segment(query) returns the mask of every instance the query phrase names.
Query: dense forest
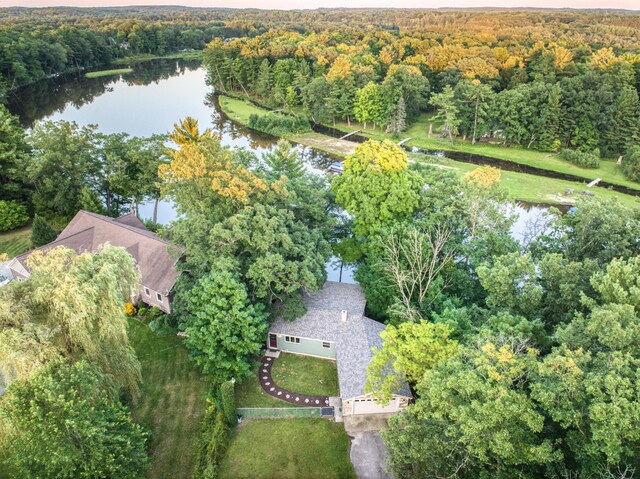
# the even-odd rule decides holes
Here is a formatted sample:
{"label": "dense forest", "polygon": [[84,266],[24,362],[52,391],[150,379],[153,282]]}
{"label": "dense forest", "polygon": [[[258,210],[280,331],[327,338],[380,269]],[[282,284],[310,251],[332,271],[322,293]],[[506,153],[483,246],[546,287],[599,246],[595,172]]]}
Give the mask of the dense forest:
{"label": "dense forest", "polygon": [[273,107],[302,110],[313,122],[324,123],[340,120],[368,123],[398,134],[418,118],[421,112],[434,111],[449,138],[460,136],[475,142],[481,138],[553,152],[566,148],[582,150],[582,155],[567,155],[567,160],[588,167],[596,167],[601,155],[609,157],[627,152],[640,137],[640,104],[637,97],[640,84],[640,46],[636,26],[638,16],[602,17],[576,13],[571,20],[561,15],[542,14],[520,15],[510,12],[502,14],[424,14],[424,23],[400,22],[400,27],[390,30],[379,28],[328,28],[322,31],[302,32],[280,29],[257,36],[223,41],[217,38],[209,45],[206,56],[212,84],[222,91],[235,91]]}

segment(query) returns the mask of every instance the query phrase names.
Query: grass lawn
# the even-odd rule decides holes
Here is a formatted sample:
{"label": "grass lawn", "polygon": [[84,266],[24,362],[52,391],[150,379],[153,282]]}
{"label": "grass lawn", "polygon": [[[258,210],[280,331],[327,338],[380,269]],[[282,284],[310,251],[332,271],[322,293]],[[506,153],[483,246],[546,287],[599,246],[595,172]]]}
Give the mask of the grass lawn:
{"label": "grass lawn", "polygon": [[276,384],[280,387],[296,393],[308,395],[338,396],[338,381],[336,365],[334,361],[307,356],[303,356],[289,353],[281,353],[279,358],[275,360],[272,370],[272,376]]}
{"label": "grass lawn", "polygon": [[[312,147],[330,154],[343,157],[353,153],[357,144],[353,142],[338,139],[325,135],[313,132],[287,135],[285,138],[293,142]],[[249,117],[253,114],[262,115],[269,111],[242,100],[220,95],[219,100],[222,111],[232,120],[246,127],[249,122]]]}
{"label": "grass lawn", "polygon": [[[640,190],[640,184],[626,179],[614,160],[610,159],[601,160],[600,167],[596,169],[582,168],[559,158],[547,152],[542,152],[514,146],[507,147],[499,145],[480,143],[472,145],[470,141],[455,139],[453,144],[446,138],[441,138],[437,133],[438,124],[434,123],[434,133],[429,137],[429,124],[433,122],[433,114],[424,113],[402,134],[402,138],[412,138],[405,145],[414,146],[430,149],[438,149],[471,153],[495,158],[581,177],[589,181],[599,177],[604,181]],[[346,132],[362,129],[360,135],[378,139],[387,138],[394,140],[392,134],[388,134],[379,129],[375,129],[370,125],[365,131],[360,123],[354,123],[350,126],[344,121],[336,122],[336,128]]]}
{"label": "grass lawn", "polygon": [[11,258],[12,258],[27,251],[31,245],[30,237],[31,233],[31,226],[26,226],[4,233],[0,233],[0,254],[6,254]]}
{"label": "grass lawn", "polygon": [[195,446],[198,437],[200,421],[206,407],[205,400],[207,385],[194,365],[187,358],[187,352],[179,337],[156,334],[141,322],[132,319],[129,324],[129,338],[141,362],[143,381],[140,400],[132,410],[133,418],[152,432],[150,478],[190,478],[192,474]]}
{"label": "grass lawn", "polygon": [[221,465],[220,478],[283,479],[342,479],[357,478],[349,457],[349,440],[342,424],[323,419],[305,419],[259,419],[247,420],[236,429],[225,458]]}
{"label": "grass lawn", "polygon": [[90,78],[95,78],[114,75],[129,73],[133,71],[131,68],[122,68],[120,69],[115,69],[89,72],[85,74],[85,77]]}
{"label": "grass lawn", "polygon": [[[587,188],[584,184],[558,179],[542,177],[535,175],[501,170],[501,185],[507,189],[513,198],[533,203],[573,203],[581,196],[581,192],[588,190],[594,193],[597,197],[610,199],[615,197],[626,206],[640,208],[640,197],[620,193],[601,187]],[[475,169],[477,165],[466,163],[444,158],[440,158],[418,154],[410,154],[411,159],[415,161],[428,164],[447,169],[461,175]],[[574,189],[574,194],[565,197],[564,192],[569,188]]]}
{"label": "grass lawn", "polygon": [[112,63],[117,65],[137,63],[150,60],[163,59],[171,59],[202,60],[204,56],[204,50],[195,50],[191,51],[179,52],[165,55],[141,54],[129,56],[117,59]]}
{"label": "grass lawn", "polygon": [[277,408],[300,407],[300,406],[277,399],[265,393],[260,384],[257,376],[260,363],[256,362],[253,376],[246,379],[241,383],[237,383],[235,390],[237,407],[242,408]]}

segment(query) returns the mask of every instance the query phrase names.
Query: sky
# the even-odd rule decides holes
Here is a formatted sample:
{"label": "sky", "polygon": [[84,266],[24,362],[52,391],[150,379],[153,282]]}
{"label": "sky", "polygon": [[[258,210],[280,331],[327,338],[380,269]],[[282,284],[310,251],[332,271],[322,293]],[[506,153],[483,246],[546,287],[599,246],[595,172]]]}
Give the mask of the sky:
{"label": "sky", "polygon": [[432,8],[447,7],[452,8],[475,7],[526,7],[549,8],[598,8],[640,10],[640,0],[350,0],[346,2],[342,0],[0,0],[0,6],[21,6],[32,7],[55,6],[77,6],[81,7],[100,6],[153,5],[181,5],[199,7],[224,7],[274,9],[307,9],[339,7],[346,7],[355,8],[365,7],[424,8]]}

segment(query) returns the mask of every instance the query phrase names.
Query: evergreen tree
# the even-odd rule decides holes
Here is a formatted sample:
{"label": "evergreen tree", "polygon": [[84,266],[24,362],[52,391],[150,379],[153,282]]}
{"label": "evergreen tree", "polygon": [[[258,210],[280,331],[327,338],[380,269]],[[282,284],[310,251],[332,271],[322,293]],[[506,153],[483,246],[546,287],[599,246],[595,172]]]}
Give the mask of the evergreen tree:
{"label": "evergreen tree", "polygon": [[640,131],[640,107],[637,90],[634,87],[626,86],[620,92],[616,100],[615,107],[613,111],[610,128],[609,143],[610,149],[617,154],[622,153],[633,145],[638,143]]}
{"label": "evergreen tree", "polygon": [[443,122],[443,128],[447,133],[452,144],[453,142],[453,136],[458,135],[458,128],[460,124],[460,120],[458,116],[458,109],[455,104],[454,97],[454,90],[448,84],[441,93],[433,95],[429,103],[437,108],[437,113],[434,119],[441,119]]}
{"label": "evergreen tree", "polygon": [[271,72],[271,68],[268,59],[264,59],[260,65],[257,76],[256,81],[256,92],[259,96],[264,98],[268,96],[271,92],[272,79]]}
{"label": "evergreen tree", "polygon": [[552,151],[556,151],[561,145],[560,136],[561,124],[560,126],[561,116],[561,91],[560,84],[556,83],[550,89],[548,98],[547,107],[545,114],[545,119],[544,128],[541,133],[540,146],[543,150]]}
{"label": "evergreen tree", "polygon": [[58,233],[40,216],[36,214],[32,227],[31,238],[31,242],[34,247],[39,247],[54,241],[57,237]]}

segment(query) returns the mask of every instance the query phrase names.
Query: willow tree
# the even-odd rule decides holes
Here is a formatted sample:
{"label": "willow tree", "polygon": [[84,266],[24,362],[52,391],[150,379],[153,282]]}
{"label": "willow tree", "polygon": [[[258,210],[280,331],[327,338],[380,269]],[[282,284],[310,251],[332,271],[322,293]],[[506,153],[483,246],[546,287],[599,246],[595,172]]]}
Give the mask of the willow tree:
{"label": "willow tree", "polygon": [[139,272],[131,256],[123,249],[106,244],[96,252],[79,254],[62,246],[45,252],[35,251],[27,261],[31,274],[28,280],[12,283],[0,290],[0,372],[7,382],[29,376],[54,359],[64,356],[73,360],[84,359],[100,368],[104,373],[106,391],[115,399],[122,390],[132,398],[137,398],[141,368],[127,337],[127,321],[123,307],[139,281]]}

